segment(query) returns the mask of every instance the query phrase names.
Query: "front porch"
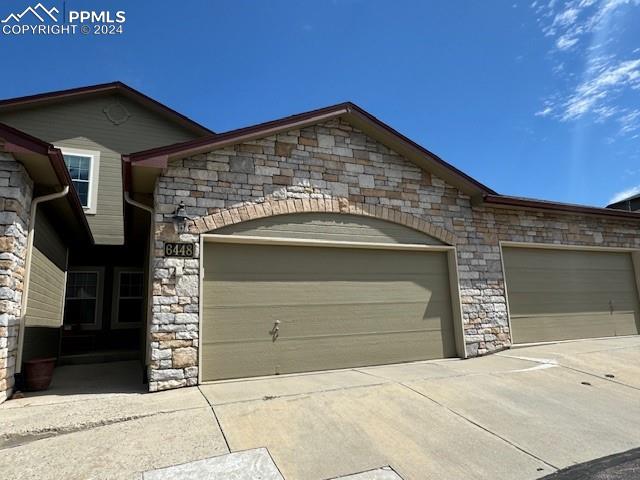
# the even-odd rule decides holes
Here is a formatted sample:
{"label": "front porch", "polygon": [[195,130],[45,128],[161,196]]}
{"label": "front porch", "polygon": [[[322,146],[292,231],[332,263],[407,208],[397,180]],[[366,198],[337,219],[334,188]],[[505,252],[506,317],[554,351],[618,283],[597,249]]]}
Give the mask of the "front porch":
{"label": "front porch", "polygon": [[53,379],[49,388],[43,391],[25,392],[16,395],[8,405],[19,404],[27,404],[32,405],[65,402],[71,399],[77,400],[86,399],[98,399],[106,396],[147,392],[145,386],[141,381],[143,369],[138,360],[128,360],[86,364],[68,365],[60,365],[55,369]]}
{"label": "front porch", "polygon": [[[59,302],[58,313],[49,316],[50,320],[43,322],[31,313],[38,307],[39,291],[32,288],[32,310],[27,310],[22,351],[22,363],[39,358],[56,358],[56,369],[52,389],[73,390],[75,382],[81,391],[91,384],[83,375],[96,374],[95,388],[104,381],[106,385],[117,385],[122,381],[128,391],[133,381],[137,390],[145,389],[147,350],[146,326],[148,307],[148,218],[134,210],[127,211],[125,245],[103,245],[71,244],[61,249],[67,255],[60,268],[64,275],[57,280],[65,285],[47,288],[46,269],[42,275],[44,288],[39,289],[49,295],[56,294]],[[19,390],[26,390],[24,370],[17,377]],[[86,365],[87,369],[74,370],[70,366]],[[48,239],[41,239],[40,244],[45,245]]]}

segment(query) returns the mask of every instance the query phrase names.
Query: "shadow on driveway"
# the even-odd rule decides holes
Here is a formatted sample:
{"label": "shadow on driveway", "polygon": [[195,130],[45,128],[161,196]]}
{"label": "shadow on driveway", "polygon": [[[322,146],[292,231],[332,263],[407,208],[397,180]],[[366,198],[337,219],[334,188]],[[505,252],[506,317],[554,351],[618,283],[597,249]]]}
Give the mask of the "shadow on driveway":
{"label": "shadow on driveway", "polygon": [[548,476],[543,477],[541,480],[633,480],[640,479],[640,448],[636,448],[619,454],[612,455],[588,462],[564,469]]}

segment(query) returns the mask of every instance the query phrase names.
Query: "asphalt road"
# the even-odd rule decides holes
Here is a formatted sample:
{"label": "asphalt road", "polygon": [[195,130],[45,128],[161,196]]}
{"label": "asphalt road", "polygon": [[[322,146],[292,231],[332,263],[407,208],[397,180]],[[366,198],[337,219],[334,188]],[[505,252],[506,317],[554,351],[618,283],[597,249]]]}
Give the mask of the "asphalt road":
{"label": "asphalt road", "polygon": [[636,448],[619,454],[612,455],[564,469],[545,477],[540,480],[633,480],[640,479],[640,448]]}

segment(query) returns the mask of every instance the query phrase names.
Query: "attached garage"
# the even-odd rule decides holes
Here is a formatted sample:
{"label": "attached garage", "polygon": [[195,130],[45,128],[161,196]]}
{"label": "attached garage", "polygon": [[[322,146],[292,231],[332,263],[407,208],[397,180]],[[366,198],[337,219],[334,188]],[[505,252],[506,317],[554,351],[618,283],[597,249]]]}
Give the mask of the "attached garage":
{"label": "attached garage", "polygon": [[639,334],[640,316],[636,271],[634,267],[633,254],[628,251],[552,248],[536,248],[503,245],[502,250],[513,339],[513,343],[527,343]]}
{"label": "attached garage", "polygon": [[339,220],[329,215],[318,214],[274,217],[235,226],[216,235],[205,236],[203,242],[203,288],[201,362],[201,381],[290,373],[451,357],[459,355],[461,342],[458,297],[456,280],[450,277],[451,261],[455,262],[455,250],[430,237],[405,227],[378,220],[339,215]]}

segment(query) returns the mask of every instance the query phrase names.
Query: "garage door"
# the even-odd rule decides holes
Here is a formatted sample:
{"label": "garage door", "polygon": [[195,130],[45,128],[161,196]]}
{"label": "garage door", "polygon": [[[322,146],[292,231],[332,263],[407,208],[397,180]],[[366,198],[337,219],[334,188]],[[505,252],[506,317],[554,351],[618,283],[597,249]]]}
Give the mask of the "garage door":
{"label": "garage door", "polygon": [[202,349],[202,380],[209,380],[363,366],[456,356],[446,253],[410,250],[389,250],[365,248],[337,248],[295,245],[205,243],[204,250]]}
{"label": "garage door", "polygon": [[638,334],[639,316],[638,296],[631,253],[509,247],[503,249],[503,255],[514,343],[523,343]]}

